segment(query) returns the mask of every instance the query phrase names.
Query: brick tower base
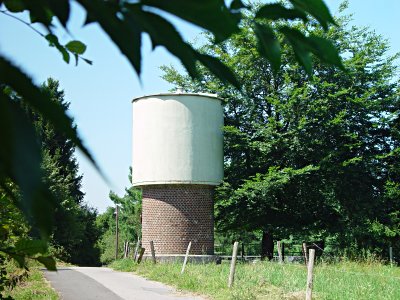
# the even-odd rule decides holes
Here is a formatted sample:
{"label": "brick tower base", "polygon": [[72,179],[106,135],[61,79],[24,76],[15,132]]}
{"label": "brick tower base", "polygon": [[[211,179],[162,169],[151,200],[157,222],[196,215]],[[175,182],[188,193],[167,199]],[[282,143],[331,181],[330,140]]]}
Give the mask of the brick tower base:
{"label": "brick tower base", "polygon": [[143,196],[142,209],[142,246],[146,249],[145,254],[150,254],[150,241],[154,242],[156,255],[165,254],[184,254],[190,241],[192,242],[190,254],[199,255],[212,255],[214,252],[214,229],[213,206],[213,195],[214,187],[207,185],[174,185],[150,185],[142,187]]}

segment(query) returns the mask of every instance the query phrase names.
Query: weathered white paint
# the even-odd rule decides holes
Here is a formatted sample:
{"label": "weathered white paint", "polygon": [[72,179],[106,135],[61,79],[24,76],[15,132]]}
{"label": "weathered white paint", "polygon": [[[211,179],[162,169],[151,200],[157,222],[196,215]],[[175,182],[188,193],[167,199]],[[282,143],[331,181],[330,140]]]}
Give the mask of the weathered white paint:
{"label": "weathered white paint", "polygon": [[222,132],[223,120],[223,111],[220,98],[206,94],[192,94],[178,93],[176,94],[161,94],[141,97],[133,100],[133,159],[132,163],[133,173],[132,182],[134,186],[157,184],[202,184],[217,185],[223,180],[223,136]]}

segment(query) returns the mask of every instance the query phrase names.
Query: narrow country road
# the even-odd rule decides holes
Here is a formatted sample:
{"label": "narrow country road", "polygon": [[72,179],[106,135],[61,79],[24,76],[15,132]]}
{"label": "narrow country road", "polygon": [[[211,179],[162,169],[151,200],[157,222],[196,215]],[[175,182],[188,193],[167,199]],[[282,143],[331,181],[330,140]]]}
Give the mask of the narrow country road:
{"label": "narrow country road", "polygon": [[181,295],[173,288],[160,283],[148,280],[130,273],[113,271],[112,269],[106,268],[82,267],[69,267],[67,268],[59,268],[57,272],[44,271],[45,276],[52,286],[60,295],[62,300],[75,300],[79,299],[86,300],[134,300],[202,300],[202,297]]}

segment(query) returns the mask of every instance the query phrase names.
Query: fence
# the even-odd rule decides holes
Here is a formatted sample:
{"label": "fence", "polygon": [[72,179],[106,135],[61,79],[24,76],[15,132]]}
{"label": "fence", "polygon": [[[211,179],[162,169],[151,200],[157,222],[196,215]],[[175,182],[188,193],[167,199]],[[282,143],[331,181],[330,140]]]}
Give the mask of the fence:
{"label": "fence", "polygon": [[[275,261],[280,261],[280,255],[285,262],[306,262],[308,258],[304,255],[310,249],[316,250],[316,259],[320,259],[327,261],[337,262],[347,255],[341,251],[341,246],[337,244],[326,244],[322,247],[312,242],[305,243],[307,246],[305,250],[303,244],[295,243],[288,243],[280,242],[281,246],[281,253],[279,253],[277,245],[274,246],[273,259]],[[262,258],[261,257],[261,242],[243,243],[238,243],[238,260],[243,261],[248,261]],[[381,259],[392,265],[400,264],[400,250],[392,247],[388,247],[386,253],[384,250]],[[125,241],[124,244],[122,257],[127,258],[131,257],[136,258],[140,249],[137,242],[131,242]],[[226,245],[216,244],[214,253],[222,259],[230,260],[233,247],[233,245]],[[361,252],[359,256],[364,256]],[[364,254],[366,259],[368,254]]]}
{"label": "fence", "polygon": [[[305,262],[306,258],[304,254],[308,252],[309,249],[316,249],[316,259],[320,259],[327,261],[338,262],[344,258],[352,257],[357,258],[363,258],[368,259],[368,256],[372,256],[371,253],[359,251],[358,254],[352,253],[351,255],[342,249],[344,247],[338,244],[328,243],[321,246],[316,243],[310,242],[306,243],[306,249],[304,249],[304,245],[299,243],[289,243],[279,242],[282,246],[282,258],[287,262]],[[253,242],[251,243],[239,243],[238,250],[238,260],[252,260],[261,258],[260,251],[261,253],[261,242]],[[383,250],[379,259],[387,262],[392,265],[399,264],[400,262],[400,250],[392,247],[388,247],[387,250]],[[233,245],[228,245],[216,244],[214,253],[224,259],[230,259],[230,254],[232,253]],[[279,259],[279,253],[277,245],[275,243],[273,254],[273,260],[278,261]]]}
{"label": "fence", "polygon": [[[304,293],[306,300],[311,300],[313,296],[314,270],[317,270],[317,279],[322,280],[318,272],[321,265],[313,263],[317,260],[317,255],[324,260],[328,257],[335,258],[331,252],[327,252],[316,243],[311,242],[301,244],[287,243],[277,242],[277,245],[275,245],[274,260],[280,263],[289,262],[291,257],[297,257],[299,262],[305,262],[306,267],[302,264],[290,264],[290,267],[304,272],[304,289],[301,291]],[[241,272],[236,270],[236,264],[238,260],[244,262],[259,258],[259,255],[244,255],[244,251],[240,252],[240,250],[247,249],[245,245],[235,242],[232,247],[232,251],[230,255],[219,255],[223,259],[229,260],[230,266],[229,276],[227,278],[227,287],[230,288],[234,286],[235,276],[235,272]],[[139,265],[141,261],[145,249],[140,246],[140,240],[136,243],[131,243],[125,242],[124,246],[125,253],[124,257],[128,258],[132,257]],[[346,270],[332,269],[330,271],[362,277],[365,276],[376,278],[390,279],[400,283],[400,276],[391,276],[387,274],[381,274],[365,273]],[[388,251],[388,261],[391,266],[395,266],[395,256],[396,250],[389,246]],[[185,269],[188,259],[191,247],[191,241],[188,246],[181,270],[181,276],[186,276]],[[153,264],[158,263],[154,247],[154,243],[151,240],[150,244]],[[135,244],[135,249],[134,254],[128,249]],[[262,246],[257,243],[253,243],[250,247]],[[277,270],[289,267],[289,263],[283,266]],[[333,249],[329,244],[326,248]],[[139,248],[139,254],[137,254]]]}

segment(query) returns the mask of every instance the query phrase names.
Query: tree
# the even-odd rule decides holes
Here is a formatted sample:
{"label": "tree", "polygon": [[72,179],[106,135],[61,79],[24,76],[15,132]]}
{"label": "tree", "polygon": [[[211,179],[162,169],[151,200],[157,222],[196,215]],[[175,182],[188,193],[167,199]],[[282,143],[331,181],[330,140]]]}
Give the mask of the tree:
{"label": "tree", "polygon": [[[119,230],[119,237],[120,241],[128,241],[128,242],[137,241],[141,235],[141,191],[137,188],[131,187],[125,189],[125,194],[122,198],[110,190],[109,199],[113,201],[118,208]],[[108,263],[115,259],[115,207],[108,207],[106,211],[98,216],[96,221],[97,225],[101,232],[101,236],[99,239],[98,244],[101,252],[100,259],[102,263]],[[123,244],[120,242],[118,252],[123,253]],[[130,167],[129,181],[131,182],[132,170]]]}
{"label": "tree", "polygon": [[[292,235],[302,238],[313,236],[332,236],[338,242],[372,249],[394,240],[399,241],[398,221],[399,211],[399,195],[398,158],[400,142],[399,135],[399,89],[395,60],[397,56],[387,56],[389,46],[383,38],[365,28],[350,27],[348,18],[343,17],[336,20],[339,26],[330,28],[325,34],[341,52],[347,72],[316,62],[311,78],[296,63],[294,57],[286,47],[282,48],[282,63],[275,76],[273,65],[257,52],[257,40],[249,18],[238,33],[229,40],[217,45],[209,41],[198,50],[215,56],[229,67],[234,68],[243,87],[240,91],[226,85],[204,68],[197,80],[185,74],[180,74],[172,67],[164,67],[164,79],[191,92],[215,93],[227,100],[224,104],[225,120],[225,177],[223,185],[217,190],[217,225],[220,230],[263,232],[264,243],[274,235],[279,239],[286,238]],[[298,30],[304,30],[316,35],[324,34],[316,27],[298,24]]]}
{"label": "tree", "polygon": [[[49,189],[50,194],[54,200],[52,204],[53,216],[50,241],[56,257],[64,261],[76,264],[94,265],[98,264],[99,253],[95,246],[98,236],[97,229],[94,222],[98,213],[83,202],[84,195],[81,191],[81,183],[82,177],[78,172],[78,165],[74,155],[75,148],[72,142],[61,132],[56,131],[54,127],[41,115],[26,105],[18,94],[10,92],[16,105],[20,106],[35,130],[36,141],[40,148],[42,162],[41,169],[43,176],[43,181]],[[53,102],[60,106],[64,111],[68,110],[69,104],[65,99],[64,92],[60,88],[58,82],[50,78],[41,88]],[[25,235],[19,236],[25,238],[32,237],[37,239],[41,236],[38,228],[34,225],[28,226]],[[14,186],[14,201],[10,204],[16,211],[20,203],[18,189]],[[25,218],[23,222],[16,220],[18,226],[25,223]]]}
{"label": "tree", "polygon": [[[87,206],[83,201],[84,194],[81,190],[82,175],[79,174],[78,165],[75,155],[75,147],[71,140],[66,137],[64,133],[58,131],[45,119],[39,114],[31,110],[27,107],[26,109],[30,119],[36,130],[36,134],[39,139],[42,150],[42,168],[46,184],[49,188],[55,200],[55,210],[54,217],[56,221],[52,231],[51,242],[55,247],[60,247],[65,254],[63,260],[76,264],[95,265],[99,263],[98,259],[99,255],[98,250],[95,246],[99,234],[96,229],[95,223],[97,212],[93,209]],[[42,88],[52,101],[56,103],[66,112],[69,107],[69,103],[65,99],[64,91],[60,89],[58,81],[50,78],[46,83],[42,85]]]}
{"label": "tree", "polygon": [[[233,73],[215,57],[196,51],[190,44],[185,42],[172,24],[157,9],[171,14],[211,32],[215,38],[215,42],[222,42],[238,31],[241,18],[241,11],[248,9],[240,0],[234,0],[228,8],[223,0],[191,1],[180,1],[142,0],[137,2],[125,1],[76,0],[87,12],[86,24],[95,22],[99,24],[130,62],[139,75],[141,70],[141,55],[140,51],[142,32],[149,35],[154,47],[163,46],[180,60],[192,77],[198,77],[197,62],[202,64],[223,81],[239,88],[240,84]],[[51,230],[51,194],[41,180],[42,176],[40,169],[41,159],[34,132],[19,108],[12,103],[8,92],[2,89],[0,95],[0,136],[4,146],[0,154],[0,185],[4,188],[6,180],[10,179],[20,187],[23,196],[21,206],[28,219],[38,227],[43,239],[47,239]],[[89,59],[83,57],[86,47],[82,42],[74,40],[63,45],[53,31],[57,19],[61,27],[68,31],[67,25],[70,15],[70,1],[42,1],[38,4],[28,0],[0,0],[2,14],[18,19],[28,25],[61,53],[64,60],[68,63],[72,54],[78,64],[79,59],[91,64]],[[5,58],[0,55],[0,84],[10,87],[23,98],[24,102],[39,113],[54,126],[57,131],[62,132],[96,165],[89,151],[85,148],[74,127],[72,121],[61,107],[51,101],[47,95],[41,91],[23,71]],[[297,58],[310,74],[311,64],[310,53],[314,53],[328,63],[332,63],[341,66],[341,61],[331,42],[320,37],[304,35],[296,29],[289,26],[272,28],[267,22],[253,21],[259,44],[260,53],[269,60],[276,71],[280,64],[280,44],[276,36],[277,31],[281,32],[292,46]],[[260,20],[297,19],[307,23],[316,21],[325,29],[334,22],[323,0],[308,1],[302,0],[290,0],[290,8],[278,3],[265,5],[259,8],[256,17]],[[24,21],[14,14],[21,12],[29,13],[30,21]],[[43,33],[32,27],[31,23],[38,23],[44,26],[47,32]]]}

